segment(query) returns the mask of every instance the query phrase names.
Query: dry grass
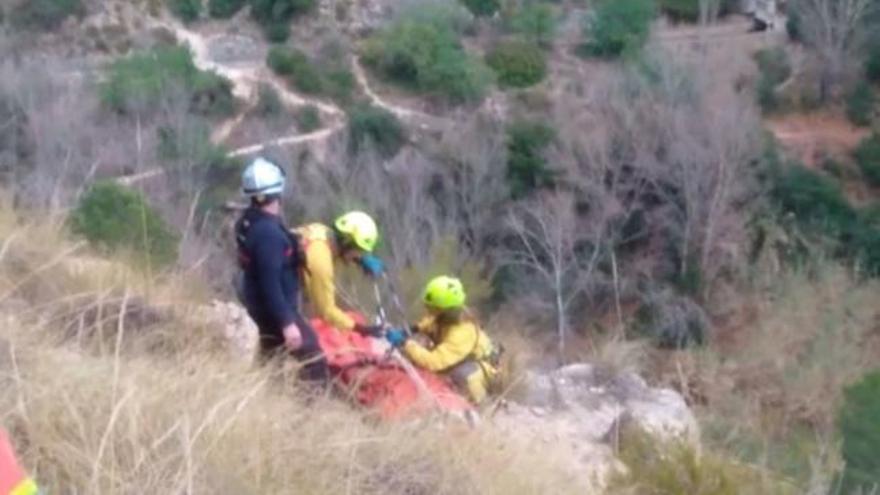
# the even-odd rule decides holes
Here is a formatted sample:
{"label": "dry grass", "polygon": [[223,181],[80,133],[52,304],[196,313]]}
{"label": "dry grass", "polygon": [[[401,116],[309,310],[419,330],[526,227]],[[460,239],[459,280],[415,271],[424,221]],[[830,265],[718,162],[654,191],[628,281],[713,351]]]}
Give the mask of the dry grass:
{"label": "dry grass", "polygon": [[860,281],[847,269],[836,264],[820,263],[810,270],[787,272],[752,290],[740,303],[739,314],[719,330],[719,339],[708,349],[665,356],[665,380],[681,390],[703,419],[704,437],[710,447],[721,448],[748,461],[762,464],[791,476],[800,484],[809,486],[830,480],[828,474],[840,466],[834,423],[843,387],[860,378],[880,360],[880,284],[876,280]]}
{"label": "dry grass", "polygon": [[[489,425],[473,431],[460,424],[439,421],[379,424],[335,396],[308,394],[291,379],[230,360],[227,353],[216,344],[220,332],[185,325],[177,314],[200,300],[197,288],[169,277],[162,281],[127,269],[121,264],[97,261],[63,235],[57,224],[27,225],[4,213],[0,219],[0,358],[0,424],[9,429],[25,463],[48,493],[180,493],[241,494],[397,493],[420,494],[467,493],[579,493],[583,491],[550,452],[538,452],[514,438],[499,436]],[[157,311],[157,318],[143,322],[131,315],[135,305]],[[79,320],[77,339],[59,329]],[[88,269],[71,269],[70,259],[76,259]]]}

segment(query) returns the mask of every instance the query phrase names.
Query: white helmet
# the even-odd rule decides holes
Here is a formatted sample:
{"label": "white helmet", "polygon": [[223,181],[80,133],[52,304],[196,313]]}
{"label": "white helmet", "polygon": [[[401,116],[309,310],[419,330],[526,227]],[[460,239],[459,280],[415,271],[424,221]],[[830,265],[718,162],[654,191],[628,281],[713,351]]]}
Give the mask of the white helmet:
{"label": "white helmet", "polygon": [[285,174],[283,170],[273,163],[261,157],[257,157],[247,166],[242,175],[242,191],[245,196],[252,197],[260,195],[270,195],[281,194],[285,185]]}

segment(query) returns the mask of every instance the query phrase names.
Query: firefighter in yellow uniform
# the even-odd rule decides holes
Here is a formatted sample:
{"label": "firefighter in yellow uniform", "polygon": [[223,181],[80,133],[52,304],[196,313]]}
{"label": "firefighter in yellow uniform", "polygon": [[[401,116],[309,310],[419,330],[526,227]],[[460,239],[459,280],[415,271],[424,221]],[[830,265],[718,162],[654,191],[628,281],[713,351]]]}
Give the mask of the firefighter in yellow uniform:
{"label": "firefighter in yellow uniform", "polygon": [[305,295],[312,311],[312,316],[320,318],[342,331],[349,331],[353,330],[372,335],[381,335],[381,327],[360,324],[338,306],[336,299],[335,278],[335,262],[339,260],[357,263],[368,276],[377,277],[381,276],[384,270],[383,262],[373,254],[379,235],[376,223],[368,214],[358,211],[351,211],[337,218],[332,228],[319,223],[308,224],[295,229],[304,258],[303,266],[301,271]]}
{"label": "firefighter in yellow uniform", "polygon": [[402,349],[405,355],[416,365],[427,370],[448,376],[476,404],[482,403],[487,397],[490,384],[497,373],[498,352],[488,336],[465,308],[466,295],[461,281],[453,277],[441,276],[431,280],[424,290],[423,299],[428,314],[411,328],[413,334],[424,335],[429,341],[427,348],[409,337],[405,329],[391,329],[385,335],[391,345]]}

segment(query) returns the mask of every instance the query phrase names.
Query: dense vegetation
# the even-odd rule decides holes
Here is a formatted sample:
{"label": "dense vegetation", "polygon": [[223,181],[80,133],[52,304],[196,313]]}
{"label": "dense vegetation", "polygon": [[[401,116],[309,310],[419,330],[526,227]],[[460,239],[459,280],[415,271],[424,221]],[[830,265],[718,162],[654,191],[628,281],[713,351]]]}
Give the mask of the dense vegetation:
{"label": "dense vegetation", "polygon": [[247,4],[247,0],[209,0],[208,5],[208,12],[212,17],[225,19],[231,17],[237,13]]}
{"label": "dense vegetation", "polygon": [[201,15],[203,5],[201,0],[168,0],[168,6],[170,11],[178,18],[185,23],[190,23],[196,21]]}
{"label": "dense vegetation", "polygon": [[114,62],[109,66],[106,80],[101,83],[99,90],[102,101],[109,108],[121,113],[148,113],[157,110],[156,105],[161,97],[176,90],[182,90],[192,110],[198,113],[211,116],[219,116],[228,115],[234,111],[235,103],[231,93],[231,84],[223,78],[213,73],[200,71],[194,66],[189,49],[182,47],[159,47],[147,52],[135,53]]}
{"label": "dense vegetation", "polygon": [[528,42],[512,40],[497,44],[486,56],[486,64],[495,71],[499,83],[504,86],[521,88],[531,86],[538,83],[546,76],[547,66],[543,52],[536,46]]}
{"label": "dense vegetation", "polygon": [[432,20],[413,16],[407,16],[370,38],[363,54],[365,62],[388,80],[427,95],[440,97],[452,103],[460,103],[481,100],[491,81],[491,73],[481,62],[467,54],[458,40],[458,36],[451,22],[443,19]]}
{"label": "dense vegetation", "polygon": [[840,415],[839,424],[843,439],[843,457],[846,464],[841,483],[842,491],[846,493],[855,493],[859,490],[863,493],[870,493],[880,487],[880,463],[876,454],[880,448],[880,431],[877,427],[877,419],[880,415],[880,372],[874,372],[864,377],[859,383],[847,388],[845,401]]}
{"label": "dense vegetation", "polygon": [[350,139],[350,147],[352,152],[356,153],[372,146],[380,155],[386,158],[391,158],[397,153],[406,141],[406,131],[402,124],[395,115],[383,109],[371,106],[362,105],[353,109],[349,114],[348,128]]}
{"label": "dense vegetation", "polygon": [[650,24],[655,14],[653,0],[603,0],[598,5],[594,14],[586,19],[585,30],[587,40],[582,48],[583,53],[595,56],[610,58],[633,54],[642,48],[648,37],[650,30]]}
{"label": "dense vegetation", "polygon": [[342,104],[347,104],[352,101],[355,83],[354,77],[350,71],[342,66],[339,61],[331,61],[316,63],[304,53],[296,49],[284,46],[275,46],[270,49],[267,60],[267,64],[274,72],[283,77],[296,89],[306,94],[326,96]]}
{"label": "dense vegetation", "polygon": [[72,16],[79,16],[85,14],[85,7],[81,0],[30,0],[19,3],[10,11],[9,18],[11,24],[22,30],[34,30],[50,31],[57,28],[67,19]]}
{"label": "dense vegetation", "polygon": [[146,260],[147,266],[162,267],[173,263],[177,257],[177,236],[141,194],[111,182],[99,182],[90,188],[82,198],[70,216],[70,222],[72,231],[83,236],[96,247],[108,250],[130,250],[140,259]]}

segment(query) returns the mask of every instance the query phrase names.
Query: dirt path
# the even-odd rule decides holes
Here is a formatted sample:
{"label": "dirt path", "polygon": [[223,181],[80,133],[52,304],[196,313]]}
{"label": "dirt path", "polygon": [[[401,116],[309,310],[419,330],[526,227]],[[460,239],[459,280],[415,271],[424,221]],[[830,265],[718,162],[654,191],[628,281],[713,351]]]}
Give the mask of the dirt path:
{"label": "dirt path", "polygon": [[827,157],[838,158],[846,158],[868,134],[868,130],[856,127],[846,120],[844,116],[825,111],[806,114],[795,114],[769,119],[767,123],[768,128],[779,142],[788,152],[808,166],[816,166],[821,165],[821,161]]}
{"label": "dirt path", "polygon": [[[293,108],[308,105],[313,106],[329,118],[330,123],[323,129],[306,134],[296,132],[231,150],[230,156],[240,156],[255,153],[266,147],[273,146],[287,146],[313,142],[324,142],[345,126],[345,112],[336,105],[319,99],[305,97],[293,91],[261,61],[236,65],[220,63],[212,59],[209,48],[211,38],[188,29],[172,20],[165,19],[160,26],[172,31],[180,40],[186,42],[191,48],[195,65],[201,70],[216,72],[232,82],[234,96],[246,102],[245,108],[239,114],[223,123],[211,134],[215,142],[224,142],[245,119],[248,111],[257,103],[259,85],[266,84],[276,90],[285,106]],[[364,70],[358,60],[353,59],[352,69],[357,82],[371,103],[388,111],[423,128],[436,126],[445,123],[444,119],[392,104],[382,99],[371,87]]]}

